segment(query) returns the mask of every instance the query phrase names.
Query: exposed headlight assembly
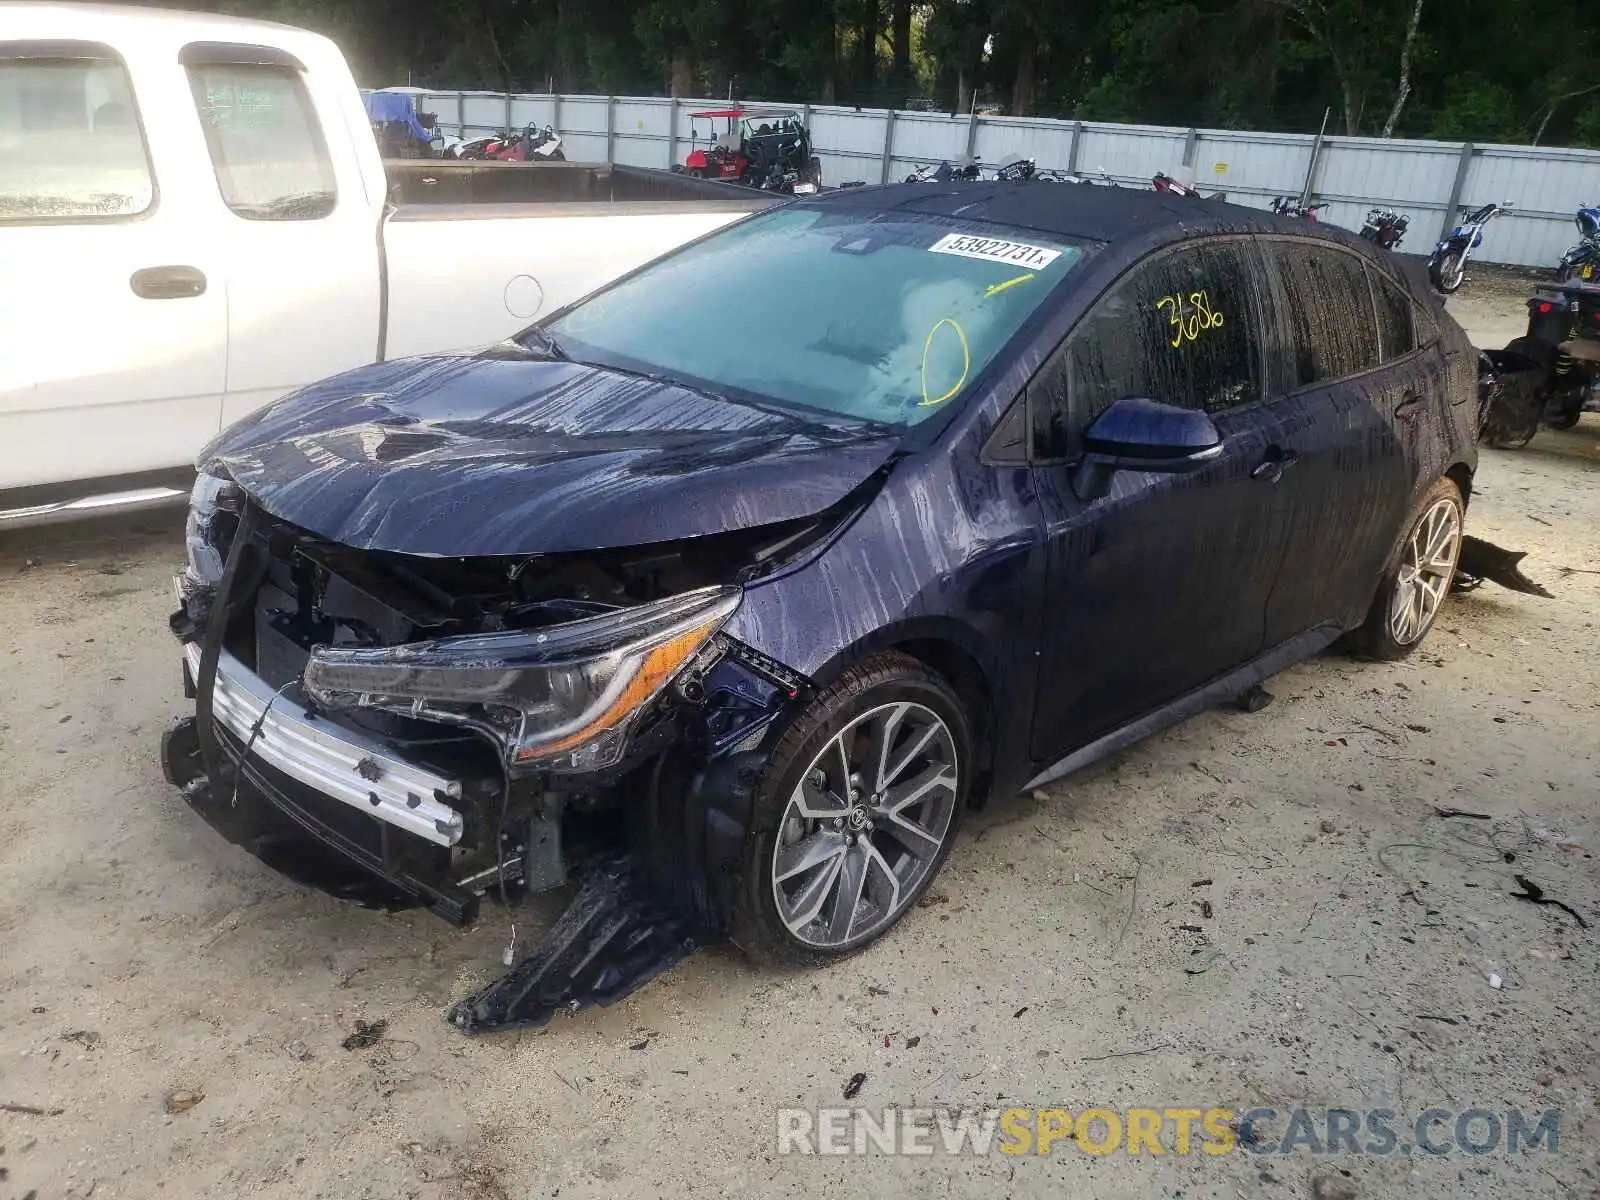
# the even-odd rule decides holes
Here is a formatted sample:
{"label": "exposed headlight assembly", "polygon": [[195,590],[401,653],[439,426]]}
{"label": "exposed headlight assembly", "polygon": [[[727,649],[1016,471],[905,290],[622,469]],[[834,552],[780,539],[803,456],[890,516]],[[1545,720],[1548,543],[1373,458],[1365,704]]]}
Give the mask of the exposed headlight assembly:
{"label": "exposed headlight assembly", "polygon": [[687,666],[734,613],[743,597],[738,587],[712,587],[646,605],[542,628],[453,637],[384,648],[314,648],[302,677],[306,693],[329,709],[372,708],[410,716],[471,725],[489,731],[500,743],[510,770],[599,771],[620,761],[634,717]]}
{"label": "exposed headlight assembly", "polygon": [[200,470],[192,490],[185,526],[187,566],[184,582],[186,590],[217,586],[223,574],[225,551],[218,526],[223,515],[236,516],[241,508],[243,493],[237,484],[221,476]]}

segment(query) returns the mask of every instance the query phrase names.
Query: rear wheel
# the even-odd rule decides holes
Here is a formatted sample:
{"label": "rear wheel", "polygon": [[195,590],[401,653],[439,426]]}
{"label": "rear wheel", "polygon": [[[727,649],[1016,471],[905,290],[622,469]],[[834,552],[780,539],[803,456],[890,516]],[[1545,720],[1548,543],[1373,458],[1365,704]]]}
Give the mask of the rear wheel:
{"label": "rear wheel", "polygon": [[1439,479],[1420,500],[1382,578],[1365,622],[1350,636],[1350,644],[1357,653],[1380,660],[1397,660],[1407,656],[1419,645],[1433,625],[1454,578],[1463,536],[1464,506],[1459,488],[1451,479]]}
{"label": "rear wheel", "polygon": [[971,771],[969,725],[956,695],[945,680],[916,659],[891,652],[853,668],[815,698],[781,737],[758,788],[732,925],[733,941],[758,960],[812,966],[852,953],[882,936],[912,907],[945,861],[966,803]]}

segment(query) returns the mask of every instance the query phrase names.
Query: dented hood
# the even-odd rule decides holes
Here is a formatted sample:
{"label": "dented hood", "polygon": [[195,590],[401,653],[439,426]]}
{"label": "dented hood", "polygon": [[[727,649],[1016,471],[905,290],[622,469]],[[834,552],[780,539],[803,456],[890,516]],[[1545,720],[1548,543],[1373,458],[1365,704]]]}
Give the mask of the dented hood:
{"label": "dented hood", "polygon": [[545,360],[508,346],[476,355],[403,360],[373,365],[314,385],[231,426],[201,455],[201,464],[219,463],[267,512],[325,538],[357,548],[436,556],[512,555],[608,548],[711,534],[814,515],[842,498],[892,456],[899,437],[882,427],[819,414],[815,419],[597,367]]}

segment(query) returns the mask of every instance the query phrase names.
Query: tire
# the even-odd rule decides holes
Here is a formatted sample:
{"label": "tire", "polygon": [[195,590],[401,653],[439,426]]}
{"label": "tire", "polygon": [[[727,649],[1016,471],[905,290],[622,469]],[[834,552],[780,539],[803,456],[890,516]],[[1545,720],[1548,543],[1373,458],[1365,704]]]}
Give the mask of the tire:
{"label": "tire", "polygon": [[1449,251],[1430,264],[1429,269],[1430,280],[1438,291],[1445,294],[1453,294],[1459,289],[1464,279],[1464,265],[1460,251]]}
{"label": "tire", "polygon": [[[1409,656],[1424,639],[1435,622],[1454,579],[1464,526],[1464,504],[1458,486],[1448,478],[1440,478],[1427,490],[1408,518],[1405,531],[1391,555],[1364,623],[1349,636],[1349,645],[1357,655],[1381,661],[1395,661]],[[1444,509],[1453,517],[1452,543],[1445,552],[1428,556],[1424,541],[1431,528],[1437,537],[1439,526],[1431,524]],[[1416,613],[1407,605],[1407,619],[1403,621],[1399,611],[1402,594],[1422,605]],[[1431,560],[1432,568],[1417,573],[1414,564],[1419,556]],[[1425,579],[1421,594],[1412,579]]]}
{"label": "tire", "polygon": [[[883,936],[914,906],[947,858],[967,803],[972,774],[971,728],[957,696],[947,680],[914,658],[887,652],[852,668],[814,698],[782,733],[754,791],[752,819],[731,921],[731,940],[758,962],[813,967],[850,955]],[[849,766],[865,768],[848,779],[865,785],[868,759],[887,760],[890,785],[882,793],[890,804],[902,799],[898,817],[886,810],[867,786],[858,791],[853,804],[841,797],[847,775],[839,757],[842,743]],[[844,911],[845,889],[858,878],[857,901]],[[776,859],[781,852],[794,864],[782,880]],[[910,826],[926,831],[919,837],[903,831]],[[801,815],[801,803],[815,816]]]}

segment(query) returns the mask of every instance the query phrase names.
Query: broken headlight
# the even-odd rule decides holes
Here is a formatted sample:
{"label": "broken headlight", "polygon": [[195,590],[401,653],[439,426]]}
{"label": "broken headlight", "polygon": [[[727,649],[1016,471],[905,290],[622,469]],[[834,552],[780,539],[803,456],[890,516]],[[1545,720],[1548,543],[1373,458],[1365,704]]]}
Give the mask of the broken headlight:
{"label": "broken headlight", "polygon": [[243,494],[238,485],[224,477],[202,469],[197,476],[191,495],[185,526],[185,539],[187,563],[184,580],[186,592],[215,587],[221,580],[226,552],[225,537],[231,537],[232,527],[240,510]]}
{"label": "broken headlight", "polygon": [[327,708],[373,708],[409,716],[465,724],[485,730],[498,740],[510,769],[600,770],[620,761],[634,718],[694,659],[740,605],[741,589],[713,586],[654,603],[541,628],[468,635],[382,648],[314,648],[303,676],[305,691]]}

